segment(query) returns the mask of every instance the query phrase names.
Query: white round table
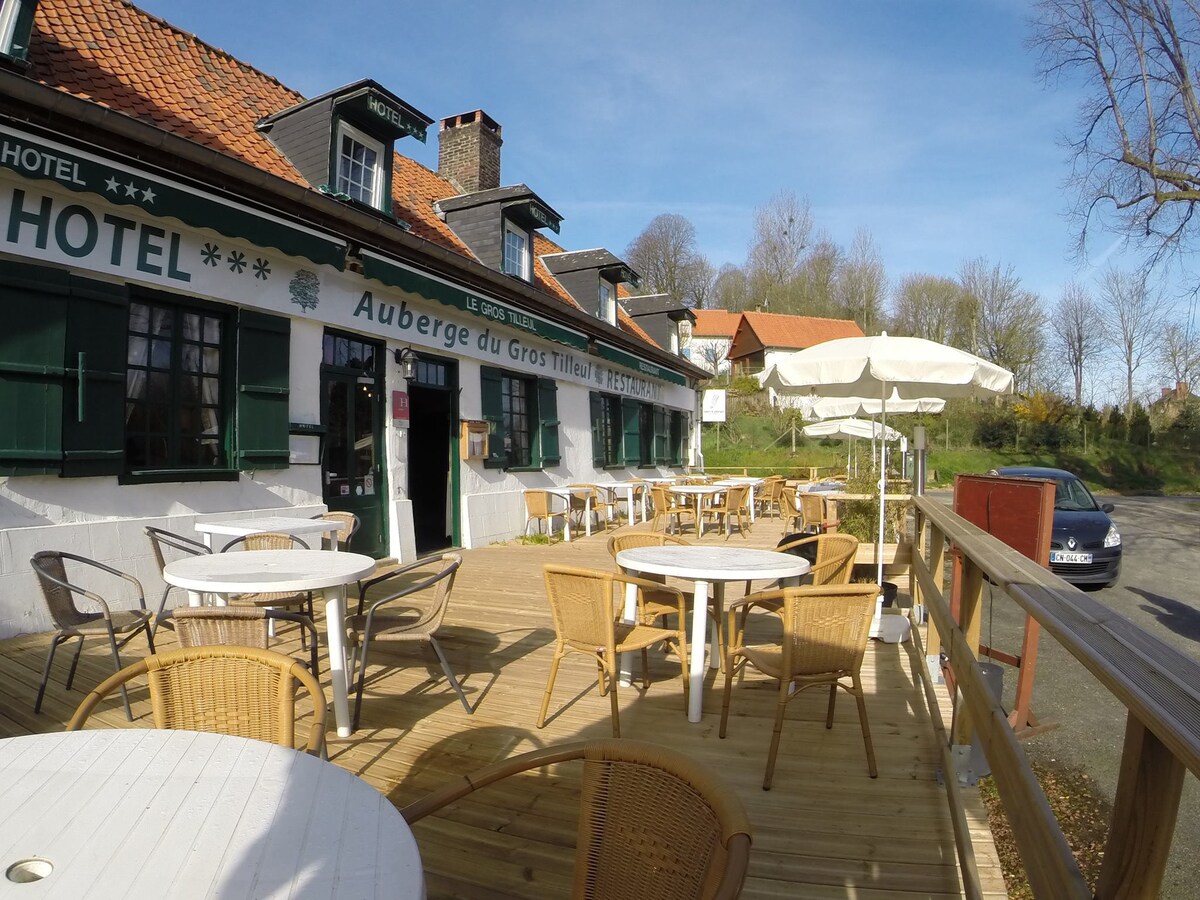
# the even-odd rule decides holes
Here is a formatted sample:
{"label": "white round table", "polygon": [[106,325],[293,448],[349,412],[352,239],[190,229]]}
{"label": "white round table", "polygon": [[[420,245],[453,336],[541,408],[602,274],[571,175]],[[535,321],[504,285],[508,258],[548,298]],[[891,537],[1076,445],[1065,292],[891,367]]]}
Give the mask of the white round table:
{"label": "white round table", "polygon": [[[723,608],[724,582],[767,580],[802,576],[810,571],[810,563],[801,557],[773,551],[710,545],[665,545],[636,548],[620,551],[615,560],[618,566],[630,572],[668,576],[694,581],[695,589],[689,644],[689,722],[701,722],[704,675],[704,653],[698,649],[704,646],[707,629],[707,600],[710,583]],[[627,594],[625,614],[629,620],[634,616],[636,596]],[[708,662],[713,669],[719,666],[715,645]]]}
{"label": "white round table", "polygon": [[289,748],[250,739],[203,732],[121,729],[44,734],[0,740],[0,880],[0,895],[36,898],[232,897],[249,898],[424,898],[424,880],[420,855],[411,831],[395,807],[371,785],[333,764]]}
{"label": "white round table", "polygon": [[362,554],[316,550],[258,550],[199,555],[174,561],[164,567],[163,578],[167,583],[190,591],[192,605],[199,605],[201,594],[237,594],[246,593],[323,591],[326,606],[326,627],[337,733],[341,738],[351,735],[344,630],[346,584],[370,575],[375,570],[375,560]]}
{"label": "white round table", "polygon": [[669,492],[695,497],[696,534],[700,536],[702,525],[701,515],[702,507],[702,500],[707,497],[723,493],[725,488],[714,485],[677,485],[669,488]]}

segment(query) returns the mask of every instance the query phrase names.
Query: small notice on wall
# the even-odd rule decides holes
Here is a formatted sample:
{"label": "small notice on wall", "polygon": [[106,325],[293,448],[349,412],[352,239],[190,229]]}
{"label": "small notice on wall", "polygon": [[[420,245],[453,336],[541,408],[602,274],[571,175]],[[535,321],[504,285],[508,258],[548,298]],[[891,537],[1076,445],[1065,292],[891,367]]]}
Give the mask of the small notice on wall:
{"label": "small notice on wall", "polygon": [[460,456],[464,459],[476,459],[485,458],[488,453],[488,438],[489,430],[487,422],[482,420],[467,420],[462,422],[460,441]]}
{"label": "small notice on wall", "polygon": [[392,391],[392,415],[393,421],[400,424],[407,425],[410,419],[410,408],[409,395],[403,391]]}

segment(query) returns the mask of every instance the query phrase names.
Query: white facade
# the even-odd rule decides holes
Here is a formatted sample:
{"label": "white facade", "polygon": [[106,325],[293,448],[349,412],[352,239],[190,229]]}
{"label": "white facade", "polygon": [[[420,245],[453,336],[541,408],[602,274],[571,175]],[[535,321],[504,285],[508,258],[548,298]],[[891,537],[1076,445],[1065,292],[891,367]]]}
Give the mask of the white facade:
{"label": "white facade", "polygon": [[[284,315],[291,319],[289,422],[319,424],[322,345],[326,325],[386,342],[385,397],[407,388],[391,352],[411,345],[457,364],[459,419],[481,419],[480,366],[488,365],[557,381],[561,464],[543,471],[514,472],[485,468],[480,460],[458,460],[461,545],[479,546],[521,535],[526,521],[522,490],[533,487],[623,479],[630,473],[598,471],[593,467],[588,393],[602,391],[689,413],[693,426],[690,447],[699,427],[697,395],[691,388],[638,371],[540,337],[497,313],[513,304],[478,296],[483,308],[459,309],[329,266],[130,207],[104,201],[103,186],[74,191],[45,178],[28,179],[0,167],[0,259],[63,268],[93,279],[146,286],[184,296]],[[152,609],[163,590],[143,528],[152,525],[193,537],[196,520],[273,514],[309,517],[324,510],[317,437],[292,435],[289,468],[241,472],[236,481],[186,481],[150,484],[119,484],[116,476],[71,478],[31,475],[0,478],[0,637],[52,628],[28,559],[37,550],[63,549],[101,561],[139,577]],[[403,561],[415,558],[412,508],[406,493],[409,433],[388,404],[385,438],[388,552]],[[33,220],[12,222],[20,209],[43,209],[46,202],[59,226],[40,233]],[[215,247],[237,249],[249,262],[243,269],[211,263]],[[107,214],[136,223],[129,229],[89,234],[91,223],[105,223]],[[302,303],[288,288],[301,275],[320,287]],[[158,235],[138,253],[136,231]],[[130,180],[148,178],[130,170]]]}

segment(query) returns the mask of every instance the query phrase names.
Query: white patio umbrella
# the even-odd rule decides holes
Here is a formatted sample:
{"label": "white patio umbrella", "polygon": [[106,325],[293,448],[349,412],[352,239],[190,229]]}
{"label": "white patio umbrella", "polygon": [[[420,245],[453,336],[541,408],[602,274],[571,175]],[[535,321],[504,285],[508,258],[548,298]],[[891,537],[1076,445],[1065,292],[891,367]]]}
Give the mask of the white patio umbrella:
{"label": "white patio umbrella", "polygon": [[[844,338],[821,343],[781,359],[760,377],[760,384],[791,393],[806,391],[823,399],[837,397],[858,398],[879,397],[881,415],[885,427],[889,398],[914,401],[934,397],[943,399],[1012,393],[1014,376],[1010,371],[965,351],[920,338],[890,337],[884,332],[880,336]],[[884,500],[886,485],[886,467],[881,465],[879,482],[880,502],[877,549],[877,574],[879,585],[883,584]]]}
{"label": "white patio umbrella", "polygon": [[848,441],[847,473],[849,476],[851,464],[851,448],[854,438],[868,438],[872,440],[872,453],[874,458],[874,440],[898,441],[901,437],[900,432],[876,422],[852,417],[822,421],[804,426],[802,430],[806,437],[826,437],[843,438]]}

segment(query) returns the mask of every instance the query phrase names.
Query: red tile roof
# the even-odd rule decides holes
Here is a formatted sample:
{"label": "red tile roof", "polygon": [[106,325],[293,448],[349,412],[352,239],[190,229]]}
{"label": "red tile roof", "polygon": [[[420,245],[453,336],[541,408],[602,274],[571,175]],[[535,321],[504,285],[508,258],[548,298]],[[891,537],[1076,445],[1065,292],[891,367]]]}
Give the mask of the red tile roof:
{"label": "red tile roof", "polygon": [[723,338],[732,339],[741,320],[741,313],[728,311],[723,309],[693,309],[696,319],[692,327],[692,333],[694,337]]}
{"label": "red tile roof", "polygon": [[[308,185],[290,161],[255,128],[260,119],[305,101],[304,97],[270,76],[123,0],[43,0],[37,5],[29,55],[29,77],[51,87],[110,108],[301,185]],[[397,152],[393,164],[393,214],[410,224],[412,234],[472,259],[473,255],[434,211],[433,201],[458,194],[457,190],[438,174]],[[538,260],[534,273],[536,285],[573,308],[578,306]],[[535,237],[535,253],[561,252],[563,248],[539,234]],[[643,330],[623,315],[619,324],[627,332],[653,344]]]}
{"label": "red tile roof", "polygon": [[803,349],[827,341],[840,338],[863,336],[861,328],[854,321],[756,312],[743,312],[743,328],[750,329],[761,345],[767,348]]}

